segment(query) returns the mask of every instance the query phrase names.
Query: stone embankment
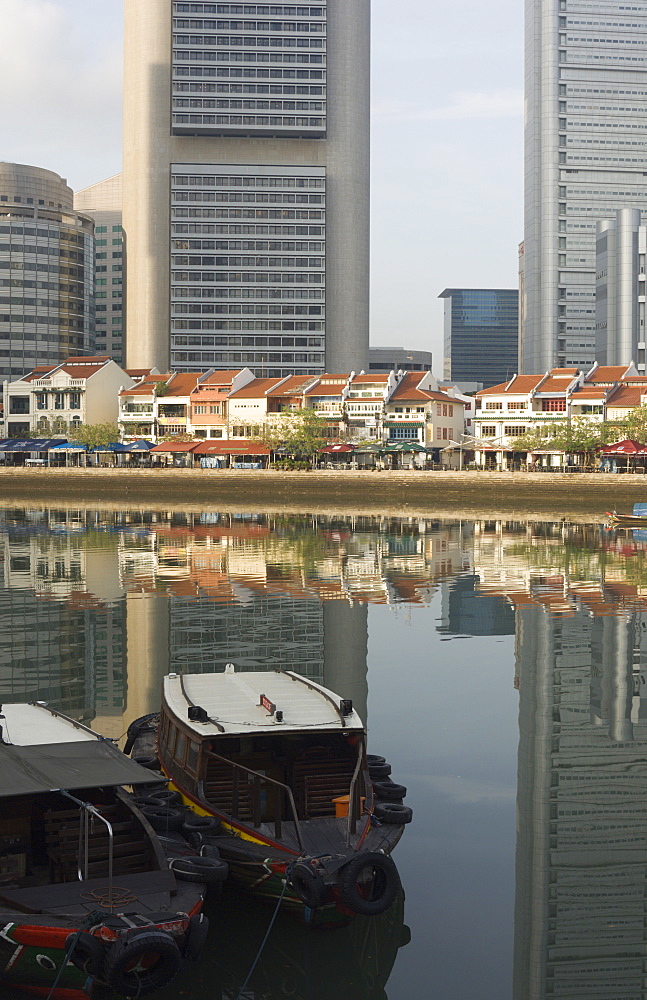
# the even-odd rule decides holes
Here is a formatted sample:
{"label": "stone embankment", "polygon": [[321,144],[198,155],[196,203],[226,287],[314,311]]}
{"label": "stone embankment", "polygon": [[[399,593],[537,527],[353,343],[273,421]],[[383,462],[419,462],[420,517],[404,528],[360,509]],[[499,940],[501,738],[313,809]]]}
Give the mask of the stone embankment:
{"label": "stone embankment", "polygon": [[199,508],[228,510],[374,514],[383,513],[431,517],[448,513],[456,516],[489,513],[510,516],[540,515],[551,518],[603,519],[606,510],[630,511],[634,502],[647,500],[647,477],[593,473],[562,474],[548,473],[315,471],[308,472],[166,469],[75,469],[1,468],[0,473],[0,504],[17,503],[41,506],[59,503],[97,506]]}

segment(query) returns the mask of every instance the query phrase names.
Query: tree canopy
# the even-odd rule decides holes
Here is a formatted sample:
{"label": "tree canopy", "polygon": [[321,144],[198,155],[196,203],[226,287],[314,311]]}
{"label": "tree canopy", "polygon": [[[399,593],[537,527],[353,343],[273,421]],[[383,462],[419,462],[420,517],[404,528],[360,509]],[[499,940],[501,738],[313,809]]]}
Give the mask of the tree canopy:
{"label": "tree canopy", "polygon": [[327,418],[320,416],[312,409],[304,408],[297,411],[281,414],[280,418],[264,426],[262,436],[262,442],[272,450],[284,448],[289,455],[311,458],[322,447],[330,440],[325,433],[328,423]]}
{"label": "tree canopy", "polygon": [[617,439],[619,428],[616,424],[604,423],[585,416],[581,416],[566,420],[554,421],[529,431],[515,440],[512,450],[530,452],[546,450],[558,451],[567,454],[580,454],[584,456],[585,465],[591,464],[598,449],[603,445]]}
{"label": "tree canopy", "polygon": [[85,445],[88,450],[92,450],[93,448],[107,445],[119,441],[119,428],[116,423],[108,422],[96,424],[80,424],[70,429],[68,433],[69,440]]}

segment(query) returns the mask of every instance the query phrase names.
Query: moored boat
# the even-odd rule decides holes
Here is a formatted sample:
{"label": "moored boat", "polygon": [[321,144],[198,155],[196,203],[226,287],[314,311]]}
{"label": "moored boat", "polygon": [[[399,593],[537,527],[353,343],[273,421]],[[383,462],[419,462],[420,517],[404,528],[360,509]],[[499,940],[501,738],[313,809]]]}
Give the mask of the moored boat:
{"label": "moored boat", "polygon": [[[217,845],[232,874],[257,894],[306,913],[306,919],[322,922],[346,919],[355,914],[375,915],[386,910],[395,897],[401,882],[391,854],[413,812],[401,802],[407,790],[390,779],[390,767],[383,758],[367,755],[365,727],[349,700],[293,672],[237,672],[230,663],[223,673],[169,675],[165,678],[155,747],[162,770],[197,816],[217,818],[222,831]],[[151,752],[152,741],[134,739],[134,753]]]}
{"label": "moored boat", "polygon": [[0,714],[0,988],[21,989],[33,995],[62,1000],[92,996],[97,986],[105,985],[117,996],[142,996],[162,988],[176,976],[187,958],[197,957],[206,938],[207,920],[201,912],[208,874],[201,875],[202,861],[184,838],[176,834],[161,841],[125,787],[151,787],[152,773],[123,755],[111,742],[41,703],[3,705]]}

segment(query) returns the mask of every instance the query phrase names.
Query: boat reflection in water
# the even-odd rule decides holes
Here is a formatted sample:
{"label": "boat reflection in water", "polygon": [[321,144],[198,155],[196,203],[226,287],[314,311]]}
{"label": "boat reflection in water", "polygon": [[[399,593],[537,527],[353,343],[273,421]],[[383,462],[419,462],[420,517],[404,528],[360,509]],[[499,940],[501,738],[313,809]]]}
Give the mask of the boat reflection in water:
{"label": "boat reflection in water", "polygon": [[[328,932],[314,932],[286,914],[279,914],[257,965],[243,993],[245,1000],[338,1000],[349,996],[356,1000],[386,1000],[388,980],[400,949],[409,943],[411,933],[404,921],[404,898],[401,893],[388,910],[376,917],[356,917],[351,925]],[[271,915],[268,910],[233,890],[225,889],[217,908],[210,911],[213,947],[208,940],[202,961],[184,974],[179,995],[217,1000],[236,1000],[266,933]],[[155,995],[161,1000],[178,1000],[178,988],[171,987]]]}

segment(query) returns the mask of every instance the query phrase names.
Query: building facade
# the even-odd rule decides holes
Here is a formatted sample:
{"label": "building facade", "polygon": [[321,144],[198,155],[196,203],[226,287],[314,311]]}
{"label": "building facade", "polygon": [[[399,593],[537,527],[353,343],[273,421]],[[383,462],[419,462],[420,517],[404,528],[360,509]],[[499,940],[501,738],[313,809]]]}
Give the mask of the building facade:
{"label": "building facade", "polygon": [[524,273],[523,334],[521,344],[521,372],[545,371],[555,366],[588,367],[595,357],[595,243],[597,222],[624,208],[642,208],[647,201],[643,175],[647,169],[645,95],[647,91],[647,2],[640,0],[629,6],[614,0],[597,5],[585,0],[526,0],[526,79]]}
{"label": "building facade", "polygon": [[432,352],[410,349],[402,347],[371,347],[369,354],[369,372],[388,372],[393,370],[420,371],[432,371]]}
{"label": "building facade", "polygon": [[95,220],[95,348],[97,353],[108,354],[120,365],[125,361],[125,319],[124,306],[125,278],[122,227],[122,175],[118,174],[74,193],[74,205],[77,210]]}
{"label": "building facade", "polygon": [[64,179],[52,171],[22,164],[0,163],[0,378],[19,378],[38,365],[55,364],[74,354],[92,353],[94,340],[94,223],[90,218],[74,211],[72,191]]}
{"label": "building facade", "polygon": [[647,226],[641,224],[641,212],[636,209],[622,209],[616,213],[615,219],[600,221],[597,227],[596,252],[596,360],[602,365],[628,364],[634,361],[639,372],[644,374],[646,370],[645,331],[645,259],[647,248]]}
{"label": "building facade", "polygon": [[461,383],[475,381],[485,386],[509,379],[518,369],[518,289],[461,289],[447,288],[438,296],[444,300],[444,378]]}
{"label": "building facade", "polygon": [[127,313],[129,324],[128,365],[197,370],[250,366],[263,377],[366,369],[368,362],[369,98],[370,0],[331,0],[308,6],[182,3],[171,0],[125,0],[124,225],[129,263]]}

